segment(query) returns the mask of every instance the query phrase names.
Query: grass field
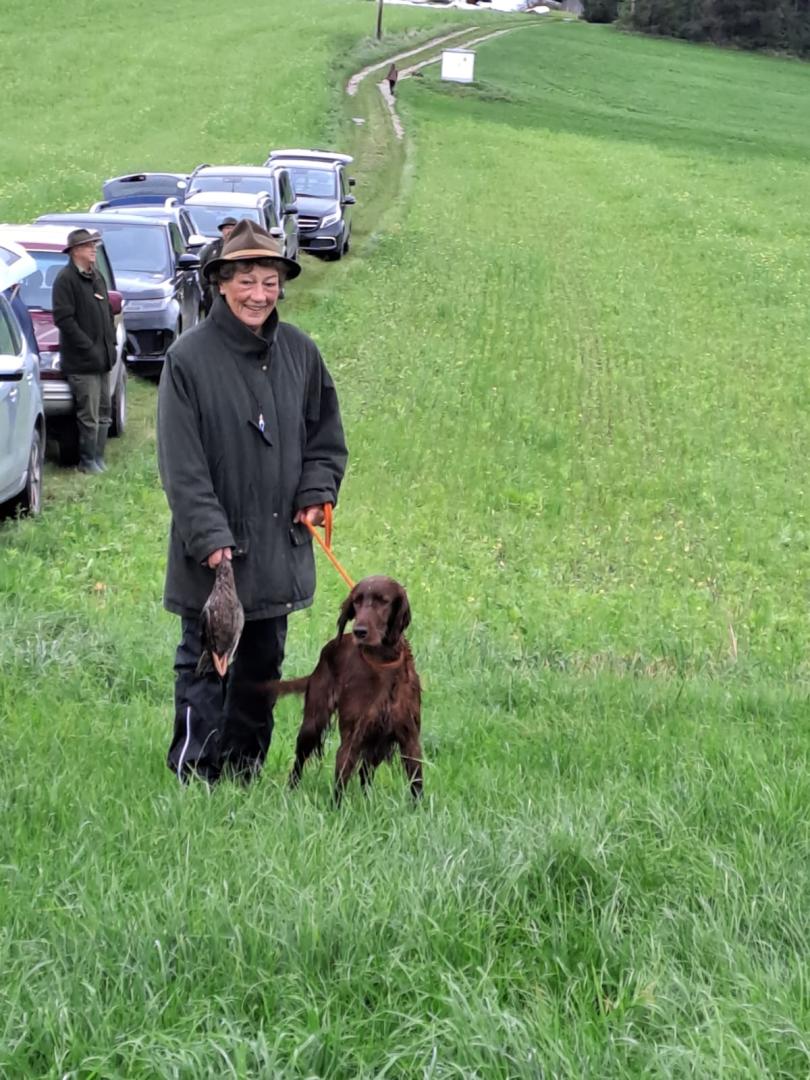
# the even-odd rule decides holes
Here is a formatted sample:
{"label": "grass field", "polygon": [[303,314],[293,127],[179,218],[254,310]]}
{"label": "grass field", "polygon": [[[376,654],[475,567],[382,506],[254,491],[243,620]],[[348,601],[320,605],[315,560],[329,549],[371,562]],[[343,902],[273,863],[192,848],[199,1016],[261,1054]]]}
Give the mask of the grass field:
{"label": "grass field", "polygon": [[[426,802],[413,811],[399,773],[381,769],[373,794],[330,809],[331,751],[292,797],[284,789],[300,707],[285,701],[264,776],[252,789],[179,790],[165,767],[177,622],[160,609],[167,515],[154,464],[154,386],[133,383],[133,419],[100,483],[48,468],[43,519],[0,526],[0,776],[0,1077],[278,1078],[805,1077],[810,1073],[808,617],[808,221],[810,68],[796,63],[620,35],[600,27],[536,20],[479,49],[475,86],[447,88],[431,69],[398,91],[409,144],[394,147],[372,87],[344,105],[340,80],[369,58],[373,5],[353,0],[301,0],[278,22],[246,38],[252,7],[177,3],[168,18],[150,3],[36,8],[36,70],[78,59],[96,18],[103,28],[81,108],[43,96],[14,120],[0,174],[5,219],[91,201],[100,176],[142,165],[183,168],[205,159],[260,159],[266,144],[331,138],[358,151],[358,245],[345,264],[307,267],[285,302],[286,315],[316,337],[339,386],[352,457],[337,521],[336,550],[353,575],[387,571],[407,584],[415,614],[411,638],[425,685]],[[332,629],[344,587],[324,562],[315,607],[292,621],[287,672],[305,673]],[[0,29],[0,56],[20,108],[35,46],[21,42],[21,26]],[[445,18],[391,7],[389,49],[448,26]],[[209,96],[205,73],[218,71],[222,42],[237,50],[237,75]],[[249,59],[277,48],[279,75],[250,77]],[[126,143],[115,144],[97,118],[124,121],[135,109]],[[161,122],[172,95],[193,109],[190,122]],[[166,47],[172,28],[195,28],[193,46]]]}

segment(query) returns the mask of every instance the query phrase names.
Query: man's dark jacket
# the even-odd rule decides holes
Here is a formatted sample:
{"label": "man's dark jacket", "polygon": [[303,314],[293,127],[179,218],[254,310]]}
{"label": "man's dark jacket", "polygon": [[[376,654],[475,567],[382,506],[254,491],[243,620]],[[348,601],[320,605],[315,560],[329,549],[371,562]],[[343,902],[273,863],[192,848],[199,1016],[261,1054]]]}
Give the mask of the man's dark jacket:
{"label": "man's dark jacket", "polygon": [[199,274],[204,287],[204,307],[207,314],[210,310],[214,301],[219,293],[217,285],[208,283],[204,273],[204,269],[207,263],[220,256],[224,242],[222,236],[208,243],[201,249],[199,259],[200,259]]}
{"label": "man's dark jacket", "polygon": [[236,586],[248,620],[275,617],[310,605],[315,590],[315,569],[311,538],[304,524],[292,524],[295,512],[304,507],[335,501],[348,458],[335,387],[314,342],[294,326],[280,322],[275,310],[258,335],[233,315],[223,298],[218,297],[208,318],[183,335],[169,348],[159,386],[157,435],[160,474],[172,514],[164,603],[168,610],[185,617],[198,617],[213,584],[214,574],[206,565],[207,557],[218,548],[233,547]]}
{"label": "man's dark jacket", "polygon": [[110,371],[114,365],[116,357],[115,327],[106,284],[100,273],[94,269],[87,275],[82,273],[70,258],[68,264],[62,268],[54,281],[52,295],[54,321],[59,330],[61,370],[66,374],[90,374]]}

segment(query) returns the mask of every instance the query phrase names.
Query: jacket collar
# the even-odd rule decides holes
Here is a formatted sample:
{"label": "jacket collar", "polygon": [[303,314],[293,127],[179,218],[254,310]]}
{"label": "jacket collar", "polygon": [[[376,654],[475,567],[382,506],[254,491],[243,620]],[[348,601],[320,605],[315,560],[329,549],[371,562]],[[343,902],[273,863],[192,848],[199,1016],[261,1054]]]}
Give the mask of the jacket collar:
{"label": "jacket collar", "polygon": [[213,304],[209,316],[218,329],[227,339],[230,346],[240,355],[252,355],[263,354],[273,345],[279,321],[277,309],[273,311],[258,332],[254,332],[233,314],[223,296],[218,294]]}

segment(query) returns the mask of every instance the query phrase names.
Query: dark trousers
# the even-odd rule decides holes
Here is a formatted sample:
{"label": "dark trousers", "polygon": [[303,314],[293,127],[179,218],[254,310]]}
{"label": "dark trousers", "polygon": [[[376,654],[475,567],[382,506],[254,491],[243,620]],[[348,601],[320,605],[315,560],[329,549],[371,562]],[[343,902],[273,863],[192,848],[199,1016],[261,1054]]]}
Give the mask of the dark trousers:
{"label": "dark trousers", "polygon": [[166,764],[184,781],[195,774],[213,783],[224,773],[248,782],[261,769],[271,742],[274,698],[261,684],[280,677],[287,631],[287,616],[277,618],[247,621],[235,657],[224,683],[215,673],[196,675],[196,669],[202,650],[200,623],[195,619],[182,619],[182,637],[175,656],[175,713],[174,730]]}
{"label": "dark trousers", "polygon": [[68,374],[67,379],[75,399],[79,442],[80,458],[85,464],[102,456],[111,420],[110,372],[103,373],[77,374]]}

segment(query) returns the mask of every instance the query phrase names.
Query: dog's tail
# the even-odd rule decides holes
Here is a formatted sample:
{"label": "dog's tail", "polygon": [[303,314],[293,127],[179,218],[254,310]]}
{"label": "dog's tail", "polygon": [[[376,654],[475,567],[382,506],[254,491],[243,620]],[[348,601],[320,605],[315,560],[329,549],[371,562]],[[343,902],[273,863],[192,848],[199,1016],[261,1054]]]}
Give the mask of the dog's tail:
{"label": "dog's tail", "polygon": [[276,680],[268,681],[265,685],[268,691],[278,697],[305,693],[309,682],[310,676],[287,680]]}

